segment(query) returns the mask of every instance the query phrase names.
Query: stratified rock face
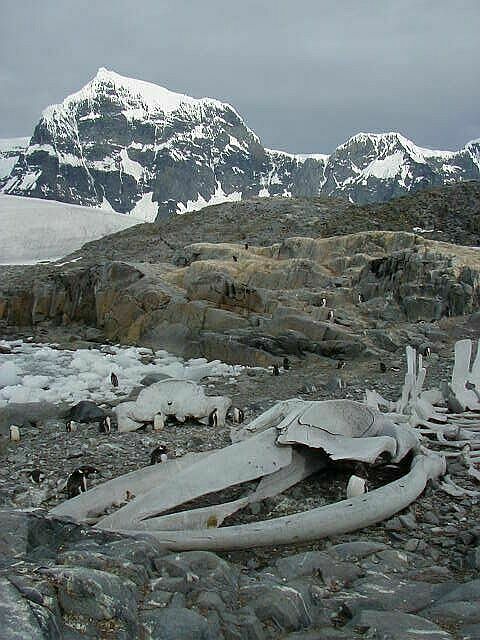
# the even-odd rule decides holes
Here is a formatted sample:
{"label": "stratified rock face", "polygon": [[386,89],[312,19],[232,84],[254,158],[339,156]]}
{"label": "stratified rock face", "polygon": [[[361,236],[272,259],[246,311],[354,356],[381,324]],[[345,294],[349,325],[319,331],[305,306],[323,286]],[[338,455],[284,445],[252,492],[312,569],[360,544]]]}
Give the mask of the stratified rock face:
{"label": "stratified rock face", "polygon": [[[8,177],[2,180],[0,170],[0,187],[4,193],[50,199],[127,213],[148,222],[170,214],[196,210],[208,205],[260,196],[339,196],[360,204],[383,201],[425,188],[466,180],[480,180],[480,141],[472,141],[459,151],[435,151],[419,147],[398,133],[359,133],[336,149],[331,156],[316,154],[307,156],[265,149],[232,106],[210,98],[198,99],[172,92],[157,85],[125,77],[101,68],[93,80],[59,104],[46,109],[36,127],[28,148],[21,154]],[[9,171],[14,156],[9,155]]]}
{"label": "stratified rock face", "polygon": [[226,200],[237,200],[254,195],[294,195],[298,193],[314,193],[322,175],[323,161],[315,159],[304,160],[294,156],[265,150],[255,135],[230,105],[209,98],[195,99],[152,84],[126,78],[101,68],[95,78],[78,92],[45,110],[27,149],[18,162],[4,188],[5,193],[58,200],[95,207],[110,208],[149,221],[163,215],[183,212]]}
{"label": "stratified rock face", "polygon": [[360,133],[351,138],[330,156],[326,165],[324,181],[321,187],[321,192],[327,195],[342,196],[360,204],[383,201],[430,187],[444,185],[459,181],[480,179],[480,141],[472,141],[459,151],[435,151],[419,147],[399,133],[394,132],[381,134]]}
{"label": "stratified rock face", "polygon": [[19,158],[20,154],[24,152],[28,146],[30,138],[14,138],[10,139],[0,139],[0,190]]}

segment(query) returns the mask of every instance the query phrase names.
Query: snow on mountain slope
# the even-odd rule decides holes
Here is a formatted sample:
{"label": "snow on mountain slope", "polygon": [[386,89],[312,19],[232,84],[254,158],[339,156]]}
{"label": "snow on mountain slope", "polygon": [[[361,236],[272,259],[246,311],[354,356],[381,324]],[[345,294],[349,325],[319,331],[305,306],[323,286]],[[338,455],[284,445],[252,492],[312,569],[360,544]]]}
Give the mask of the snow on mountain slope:
{"label": "snow on mountain slope", "polygon": [[47,260],[57,259],[78,249],[85,243],[135,225],[138,221],[130,217],[79,206],[44,200],[0,195],[0,227],[2,231],[0,235],[0,264],[24,264]]}
{"label": "snow on mountain slope", "polygon": [[390,132],[381,134],[359,133],[337,148],[327,161],[321,190],[324,194],[348,197],[352,202],[364,203],[385,200],[431,186],[438,186],[461,180],[480,179],[479,167],[475,162],[472,152],[467,146],[458,151],[445,151],[425,149],[416,145],[398,132]]}
{"label": "snow on mountain slope", "polygon": [[[84,88],[45,110],[28,147],[6,182],[3,192],[14,195],[24,195],[104,208],[137,216],[144,220],[153,220],[157,216],[197,209],[206,204],[256,195],[266,187],[271,195],[284,193],[283,181],[289,182],[290,174],[299,173],[298,162],[286,154],[277,156],[280,165],[273,166],[274,158],[265,151],[254,132],[250,130],[232,106],[210,98],[192,98],[146,82],[130,79],[102,68]],[[268,178],[276,173],[282,173],[271,182]],[[295,192],[295,185],[288,185],[288,192]]]}
{"label": "snow on mountain slope", "polygon": [[[130,79],[102,68],[84,88],[45,110],[36,128],[30,145],[12,172],[4,188],[4,193],[46,198],[109,209],[151,220],[160,215],[198,209],[206,204],[256,195],[266,191],[270,194],[297,193],[296,176],[314,192],[321,176],[322,164],[310,158],[308,171],[302,175],[302,162],[288,154],[266,152],[255,135],[230,105],[210,98],[192,98],[146,82]],[[312,169],[316,162],[318,171],[315,175]]]}
{"label": "snow on mountain slope", "polygon": [[412,191],[462,180],[480,180],[480,143],[474,140],[459,151],[436,151],[419,147],[399,133],[359,133],[342,144],[329,156],[322,154],[294,154],[264,148],[256,134],[250,129],[231,105],[211,98],[193,98],[144,81],[131,79],[102,68],[87,85],[58,104],[45,109],[30,142],[3,183],[3,193],[68,202],[132,215],[144,221],[153,221],[158,217],[195,210],[210,204],[256,196],[311,196],[322,194],[345,198],[360,203],[386,200]]}
{"label": "snow on mountain slope", "polygon": [[30,138],[22,137],[20,138],[4,139],[0,139],[0,188],[2,183],[2,182],[10,173],[17,161],[20,155],[28,146]]}

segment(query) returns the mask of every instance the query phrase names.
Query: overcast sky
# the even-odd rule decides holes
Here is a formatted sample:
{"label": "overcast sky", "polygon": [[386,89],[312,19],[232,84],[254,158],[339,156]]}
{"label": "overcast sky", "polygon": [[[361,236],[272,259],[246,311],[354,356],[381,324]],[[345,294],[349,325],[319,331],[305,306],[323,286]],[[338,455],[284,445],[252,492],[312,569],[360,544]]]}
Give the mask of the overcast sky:
{"label": "overcast sky", "polygon": [[232,103],[267,146],[297,152],[329,152],[356,132],[398,130],[422,146],[455,150],[471,139],[480,137],[480,87],[478,65],[480,57],[480,0],[170,0],[1,0],[0,43],[0,137],[30,136],[44,106],[58,102],[88,82],[100,66],[198,97],[211,96]]}

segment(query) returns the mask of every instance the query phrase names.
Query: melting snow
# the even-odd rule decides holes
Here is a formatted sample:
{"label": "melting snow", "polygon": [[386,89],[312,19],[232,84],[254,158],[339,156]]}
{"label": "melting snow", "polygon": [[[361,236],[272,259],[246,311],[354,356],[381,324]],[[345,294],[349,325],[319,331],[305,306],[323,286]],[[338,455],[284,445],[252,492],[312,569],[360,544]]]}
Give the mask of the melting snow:
{"label": "melting snow", "polygon": [[[148,374],[161,373],[176,379],[199,381],[204,377],[237,376],[243,367],[228,365],[215,360],[210,362],[202,358],[185,361],[172,355],[165,351],[157,351],[154,357],[151,350],[137,347],[104,346],[95,349],[84,349],[73,351],[57,349],[54,345],[27,343],[20,341],[9,342],[1,340],[0,345],[12,348],[12,354],[0,355],[0,407],[12,402],[22,403],[29,402],[65,402],[74,404],[82,400],[91,400],[98,403],[114,400],[125,396]],[[112,371],[118,376],[119,388],[113,388],[110,379]],[[145,365],[141,360],[147,356],[153,357],[153,362]]]}

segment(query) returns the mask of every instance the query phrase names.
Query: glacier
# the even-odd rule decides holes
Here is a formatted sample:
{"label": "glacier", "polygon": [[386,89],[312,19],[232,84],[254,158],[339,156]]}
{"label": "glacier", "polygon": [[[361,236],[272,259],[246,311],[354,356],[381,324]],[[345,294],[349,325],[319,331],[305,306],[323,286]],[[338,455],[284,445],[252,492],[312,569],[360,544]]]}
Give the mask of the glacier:
{"label": "glacier", "polygon": [[80,248],[85,243],[130,227],[142,222],[133,217],[91,208],[52,201],[14,196],[0,195],[0,227],[2,231],[0,235],[0,264],[30,264],[41,261],[56,260]]}

